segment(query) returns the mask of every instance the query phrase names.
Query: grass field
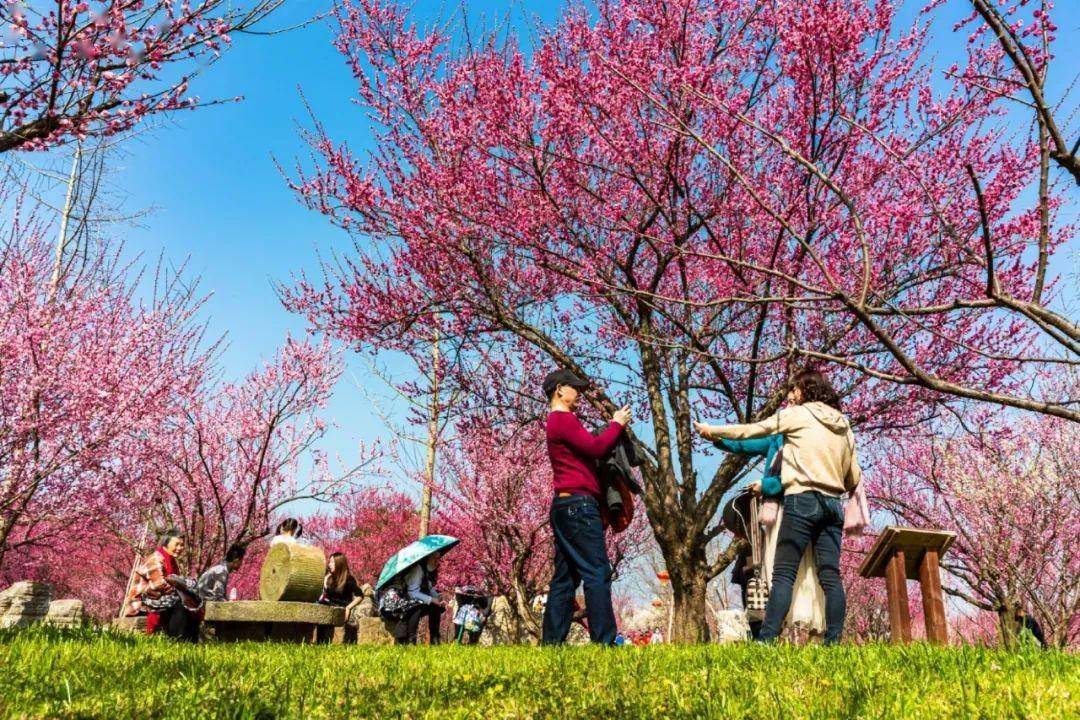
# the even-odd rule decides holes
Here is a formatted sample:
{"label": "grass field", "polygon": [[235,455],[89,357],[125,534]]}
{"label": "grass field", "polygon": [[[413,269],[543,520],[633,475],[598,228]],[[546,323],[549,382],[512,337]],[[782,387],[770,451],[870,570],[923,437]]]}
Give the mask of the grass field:
{"label": "grass field", "polygon": [[827,718],[1080,718],[1080,658],[1054,652],[909,647],[767,648],[744,645],[613,649],[585,648],[391,648],[265,644],[182,646],[162,640],[94,632],[37,629],[0,632],[0,716],[20,718],[399,718]]}

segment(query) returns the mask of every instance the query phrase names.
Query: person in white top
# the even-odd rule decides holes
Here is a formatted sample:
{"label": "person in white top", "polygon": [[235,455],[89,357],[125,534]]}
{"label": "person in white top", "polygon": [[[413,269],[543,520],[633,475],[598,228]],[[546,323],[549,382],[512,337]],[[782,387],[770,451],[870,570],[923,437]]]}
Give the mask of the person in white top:
{"label": "person in white top", "polygon": [[772,586],[764,620],[758,639],[764,642],[776,640],[791,604],[793,588],[802,556],[808,545],[813,547],[818,578],[825,595],[825,644],[839,642],[846,612],[846,600],[840,576],[840,554],[844,520],[841,495],[855,490],[862,478],[849,421],[840,410],[840,397],[823,375],[815,370],[804,370],[796,375],[788,399],[789,405],[767,419],[751,424],[712,426],[695,422],[698,432],[709,440],[758,438],[777,433],[783,435],[781,482],[784,489],[783,510],[772,574]]}
{"label": "person in white top", "polygon": [[284,543],[298,543],[303,531],[301,523],[294,518],[285,518],[278,526],[276,535],[270,540],[270,545],[274,545]]}

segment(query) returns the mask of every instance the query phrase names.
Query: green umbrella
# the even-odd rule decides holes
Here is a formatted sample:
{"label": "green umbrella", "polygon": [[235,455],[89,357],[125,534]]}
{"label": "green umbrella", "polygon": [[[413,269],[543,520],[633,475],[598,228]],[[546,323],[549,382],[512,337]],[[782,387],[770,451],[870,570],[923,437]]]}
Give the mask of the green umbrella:
{"label": "green umbrella", "polygon": [[378,579],[376,590],[381,589],[396,577],[435,552],[449,550],[461,541],[457,538],[445,535],[428,535],[398,551],[385,564]]}

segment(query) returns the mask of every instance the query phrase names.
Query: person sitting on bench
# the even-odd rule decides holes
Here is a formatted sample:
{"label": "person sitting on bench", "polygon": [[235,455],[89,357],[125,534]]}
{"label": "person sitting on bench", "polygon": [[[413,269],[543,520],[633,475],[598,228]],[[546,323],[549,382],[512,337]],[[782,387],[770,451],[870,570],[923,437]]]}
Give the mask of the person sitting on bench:
{"label": "person sitting on bench", "polygon": [[224,560],[205,571],[198,579],[196,586],[196,590],[201,598],[205,601],[221,602],[227,600],[227,585],[230,574],[237,571],[241,566],[247,550],[243,546],[233,545],[227,550]]}

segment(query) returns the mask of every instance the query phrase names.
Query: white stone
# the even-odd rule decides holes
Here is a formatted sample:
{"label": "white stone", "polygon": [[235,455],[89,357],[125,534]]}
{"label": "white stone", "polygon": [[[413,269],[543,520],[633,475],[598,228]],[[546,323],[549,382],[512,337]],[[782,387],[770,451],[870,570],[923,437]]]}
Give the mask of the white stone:
{"label": "white stone", "polygon": [[716,636],[715,641],[719,643],[726,643],[746,641],[750,638],[750,629],[745,610],[728,609],[716,611]]}

